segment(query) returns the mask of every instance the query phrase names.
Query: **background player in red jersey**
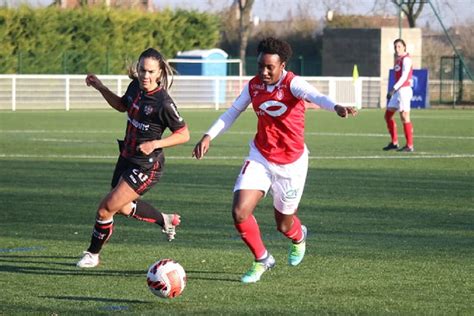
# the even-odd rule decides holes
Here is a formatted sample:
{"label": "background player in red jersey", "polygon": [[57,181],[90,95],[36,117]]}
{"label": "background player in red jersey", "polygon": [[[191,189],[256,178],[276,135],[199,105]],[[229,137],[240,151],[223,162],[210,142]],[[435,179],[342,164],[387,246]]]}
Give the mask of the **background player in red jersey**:
{"label": "background player in red jersey", "polygon": [[221,115],[196,145],[193,151],[193,156],[200,160],[206,154],[210,146],[211,140],[228,129],[242,112],[251,104],[258,118],[257,133],[250,145],[250,152],[243,165],[235,184],[232,211],[235,227],[253,254],[255,259],[250,269],[242,276],[241,281],[245,283],[251,283],[259,281],[263,273],[275,265],[275,259],[267,250],[263,243],[258,225],[253,213],[258,203],[270,189],[273,196],[274,214],[278,230],[292,241],[289,252],[288,262],[292,267],[297,265],[304,259],[307,230],[296,214],[303,191],[308,167],[308,150],[304,142],[305,100],[319,105],[326,110],[334,111],[341,117],[358,114],[354,108],[338,105],[328,97],[319,93],[314,87],[300,77],[284,69],[292,53],[290,45],[283,41],[269,37],[258,44],[258,74],[243,89],[241,93],[228,110]]}
{"label": "background player in red jersey", "polygon": [[[407,152],[414,152],[413,137],[413,126],[410,119],[411,99],[413,95],[412,84],[412,71],[413,73],[412,59],[406,51],[406,43],[401,39],[394,40],[395,60],[394,70],[395,72],[395,83],[391,90],[387,94],[388,103],[384,118],[386,122],[389,133],[391,137],[391,142],[382,150],[395,150]],[[399,149],[396,123],[393,117],[397,109],[400,113],[400,117],[403,125],[406,141],[406,145]]]}
{"label": "background player in red jersey", "polygon": [[[165,214],[158,211],[149,204],[139,198],[159,181],[164,167],[164,157],[163,148],[174,146],[187,142],[190,138],[187,126],[167,92],[172,83],[172,70],[163,57],[157,50],[149,48],[140,55],[136,69],[131,72],[134,76],[124,95],[120,97],[111,91],[93,74],[86,75],[86,84],[93,87],[99,91],[110,106],[120,112],[127,112],[127,125],[124,141],[119,141],[120,155],[116,164],[112,180],[112,189],[101,201],[97,210],[96,219],[89,248],[84,253],[82,258],[76,265],[82,268],[91,268],[99,265],[99,253],[102,247],[112,234],[113,228],[113,215],[120,214],[160,225],[170,241],[174,239],[175,227],[181,222],[178,214]],[[172,133],[167,137],[161,138],[166,128],[170,129]]]}

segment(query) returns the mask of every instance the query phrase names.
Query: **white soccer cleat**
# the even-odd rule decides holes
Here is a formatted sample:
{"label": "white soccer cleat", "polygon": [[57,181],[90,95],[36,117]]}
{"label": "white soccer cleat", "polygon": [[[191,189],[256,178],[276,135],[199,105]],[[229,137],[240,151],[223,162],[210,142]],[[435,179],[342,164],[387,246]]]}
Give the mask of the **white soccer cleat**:
{"label": "white soccer cleat", "polygon": [[164,226],[162,230],[163,233],[167,235],[168,241],[172,241],[175,237],[176,233],[176,228],[180,223],[180,215],[176,214],[168,214],[162,213],[164,220]]}
{"label": "white soccer cleat", "polygon": [[83,257],[76,263],[77,267],[82,268],[91,268],[96,267],[99,263],[99,254],[94,254],[87,251],[84,251],[83,253]]}

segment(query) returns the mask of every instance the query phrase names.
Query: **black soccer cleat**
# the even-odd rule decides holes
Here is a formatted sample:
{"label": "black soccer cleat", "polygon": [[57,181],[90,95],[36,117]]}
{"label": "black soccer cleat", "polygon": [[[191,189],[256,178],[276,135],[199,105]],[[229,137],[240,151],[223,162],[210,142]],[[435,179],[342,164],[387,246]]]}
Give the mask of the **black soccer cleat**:
{"label": "black soccer cleat", "polygon": [[397,144],[389,143],[387,146],[383,147],[383,150],[386,151],[393,150],[397,150],[399,149],[399,145]]}

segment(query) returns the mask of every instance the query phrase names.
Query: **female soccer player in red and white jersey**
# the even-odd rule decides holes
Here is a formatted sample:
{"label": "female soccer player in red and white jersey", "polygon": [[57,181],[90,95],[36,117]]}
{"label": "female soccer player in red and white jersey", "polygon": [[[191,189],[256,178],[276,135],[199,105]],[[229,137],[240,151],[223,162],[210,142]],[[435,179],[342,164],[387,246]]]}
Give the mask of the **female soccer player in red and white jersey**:
{"label": "female soccer player in red and white jersey", "polygon": [[320,93],[304,79],[285,69],[292,52],[290,45],[283,41],[270,37],[261,41],[258,46],[258,74],[247,83],[241,93],[228,110],[219,117],[193,149],[193,156],[200,160],[206,154],[213,139],[227,130],[242,112],[251,104],[258,118],[257,133],[250,145],[250,152],[243,165],[235,184],[232,211],[235,227],[255,258],[252,267],[242,276],[241,281],[245,283],[253,283],[259,281],[263,273],[275,265],[275,259],[267,250],[262,240],[259,227],[253,213],[257,205],[269,190],[273,196],[274,214],[278,230],[292,241],[289,252],[288,263],[292,266],[298,265],[304,258],[307,230],[296,214],[303,191],[308,168],[308,150],[304,142],[305,100],[317,104],[328,111],[334,111],[341,117],[358,114],[354,108],[338,105],[328,97]]}
{"label": "female soccer player in red and white jersey", "polygon": [[[187,126],[167,92],[172,83],[172,70],[160,52],[150,47],[140,55],[136,69],[132,69],[131,74],[132,80],[125,94],[121,97],[110,91],[93,73],[86,76],[86,84],[98,90],[111,107],[120,112],[127,112],[127,125],[124,141],[119,141],[120,153],[112,179],[112,190],[103,198],[98,207],[90,244],[77,266],[83,268],[91,268],[99,265],[99,253],[105,243],[111,236],[113,229],[113,218],[116,213],[144,221],[158,224],[171,242],[175,237],[175,227],[181,222],[178,214],[163,214],[139,198],[159,181],[164,167],[164,157],[163,148],[174,146],[187,142],[190,138]],[[172,133],[163,139],[162,134],[168,128]]]}
{"label": "female soccer player in red and white jersey", "polygon": [[[395,83],[393,87],[387,94],[388,103],[386,111],[384,116],[391,139],[391,142],[382,150],[396,150],[406,152],[414,152],[413,135],[413,125],[410,119],[411,99],[413,95],[412,84],[412,71],[413,73],[412,59],[406,51],[406,43],[401,39],[394,40],[395,60],[394,70],[395,72]],[[406,140],[406,146],[399,148],[396,123],[393,117],[397,109],[400,113],[400,117],[403,124],[403,127]]]}

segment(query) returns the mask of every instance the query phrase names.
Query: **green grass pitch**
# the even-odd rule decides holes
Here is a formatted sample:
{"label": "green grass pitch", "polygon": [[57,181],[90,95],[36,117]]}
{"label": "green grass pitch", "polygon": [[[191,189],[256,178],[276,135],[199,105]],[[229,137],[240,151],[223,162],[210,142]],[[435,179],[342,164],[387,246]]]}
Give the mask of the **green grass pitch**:
{"label": "green grass pitch", "polygon": [[[252,256],[235,231],[230,214],[233,184],[255,131],[256,117],[251,111],[244,113],[229,131],[215,140],[207,157],[202,162],[191,159],[192,149],[208,126],[222,113],[210,110],[183,110],[182,114],[190,126],[192,138],[188,144],[166,150],[167,162],[164,177],[144,198],[165,212],[179,211],[183,219],[175,240],[168,243],[157,226],[117,216],[114,234],[102,253],[100,267],[89,270],[76,269],[75,264],[89,242],[96,208],[100,200],[107,192],[118,151],[115,140],[124,136],[125,115],[111,111],[86,111],[0,112],[0,314],[9,315],[32,313],[43,315],[111,314],[168,315],[263,315],[386,314],[473,315],[474,309],[474,110],[412,110],[415,133],[415,153],[382,152],[381,148],[389,142],[381,110],[362,110],[357,118],[341,119],[331,112],[308,110],[306,121],[306,142],[310,150],[310,169],[299,213],[301,220],[309,229],[306,257],[298,267],[289,267],[286,262],[289,242],[276,231],[269,196],[260,204],[255,213],[267,247],[277,260],[277,266],[252,285],[240,284],[239,277],[251,266]],[[173,258],[182,264],[187,272],[188,284],[182,295],[174,300],[164,300],[153,296],[146,286],[146,269],[159,258]],[[399,138],[404,139],[398,117]]]}

